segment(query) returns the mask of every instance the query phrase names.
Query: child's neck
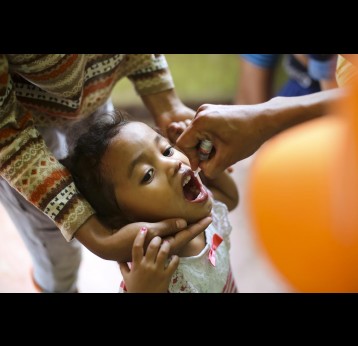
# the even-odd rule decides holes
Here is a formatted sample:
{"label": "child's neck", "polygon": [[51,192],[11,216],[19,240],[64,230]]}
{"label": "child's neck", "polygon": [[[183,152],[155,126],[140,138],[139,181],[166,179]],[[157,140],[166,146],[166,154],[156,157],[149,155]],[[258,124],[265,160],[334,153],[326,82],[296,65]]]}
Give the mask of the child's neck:
{"label": "child's neck", "polygon": [[205,231],[201,233],[198,236],[193,239],[185,246],[182,249],[178,254],[179,257],[189,257],[198,255],[204,248],[206,244],[206,240]]}

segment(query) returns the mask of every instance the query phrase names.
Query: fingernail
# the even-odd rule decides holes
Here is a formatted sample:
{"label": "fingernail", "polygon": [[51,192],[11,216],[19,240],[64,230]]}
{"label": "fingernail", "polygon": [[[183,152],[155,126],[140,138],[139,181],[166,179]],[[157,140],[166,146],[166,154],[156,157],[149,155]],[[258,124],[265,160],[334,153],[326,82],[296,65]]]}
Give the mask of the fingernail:
{"label": "fingernail", "polygon": [[147,232],[147,228],[145,227],[141,227],[140,232],[143,234]]}
{"label": "fingernail", "polygon": [[182,220],[177,220],[176,223],[177,228],[180,229],[185,228],[187,225],[186,221],[181,219]]}
{"label": "fingernail", "polygon": [[168,243],[169,245],[169,241],[167,240],[163,240],[163,244]]}

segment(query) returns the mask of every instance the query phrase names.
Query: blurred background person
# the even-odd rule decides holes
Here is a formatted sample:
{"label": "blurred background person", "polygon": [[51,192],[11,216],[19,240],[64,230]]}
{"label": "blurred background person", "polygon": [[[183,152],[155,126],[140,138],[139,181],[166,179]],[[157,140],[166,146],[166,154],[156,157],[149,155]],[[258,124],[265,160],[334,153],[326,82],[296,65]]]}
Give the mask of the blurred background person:
{"label": "blurred background person", "polygon": [[[237,88],[234,100],[234,104],[255,104],[267,101],[274,96],[301,96],[337,87],[335,76],[335,72],[337,61],[337,54],[289,54],[285,55],[279,54],[241,54],[239,57],[239,68],[241,73],[238,76]],[[282,87],[275,93],[275,87],[276,81],[282,67],[288,78]],[[281,62],[283,66],[279,66]]]}

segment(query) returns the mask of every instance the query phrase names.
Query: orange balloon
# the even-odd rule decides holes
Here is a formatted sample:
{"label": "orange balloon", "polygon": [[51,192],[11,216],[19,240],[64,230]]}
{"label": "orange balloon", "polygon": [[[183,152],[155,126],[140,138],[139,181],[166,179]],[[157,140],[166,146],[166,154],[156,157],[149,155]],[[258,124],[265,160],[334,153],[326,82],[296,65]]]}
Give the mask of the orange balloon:
{"label": "orange balloon", "polygon": [[277,268],[298,291],[305,292],[358,292],[358,123],[358,99],[353,95],[358,95],[358,85],[356,83],[348,101],[340,105],[337,115],[328,115],[292,128],[275,137],[264,145],[254,161],[249,182],[249,204],[252,222],[259,239],[271,260]]}

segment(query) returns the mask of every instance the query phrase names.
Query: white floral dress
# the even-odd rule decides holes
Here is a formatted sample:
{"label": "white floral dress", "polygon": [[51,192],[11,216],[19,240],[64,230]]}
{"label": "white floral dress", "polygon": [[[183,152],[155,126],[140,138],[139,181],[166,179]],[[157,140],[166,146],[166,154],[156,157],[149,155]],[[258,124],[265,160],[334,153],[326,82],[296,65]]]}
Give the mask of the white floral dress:
{"label": "white floral dress", "polygon": [[179,266],[173,275],[169,288],[169,292],[174,293],[231,293],[238,292],[231,272],[229,251],[230,247],[230,243],[229,236],[232,228],[229,222],[227,206],[219,201],[213,200],[212,216],[213,220],[205,231],[206,240],[206,244],[204,248],[198,255],[189,257],[181,257]]}

